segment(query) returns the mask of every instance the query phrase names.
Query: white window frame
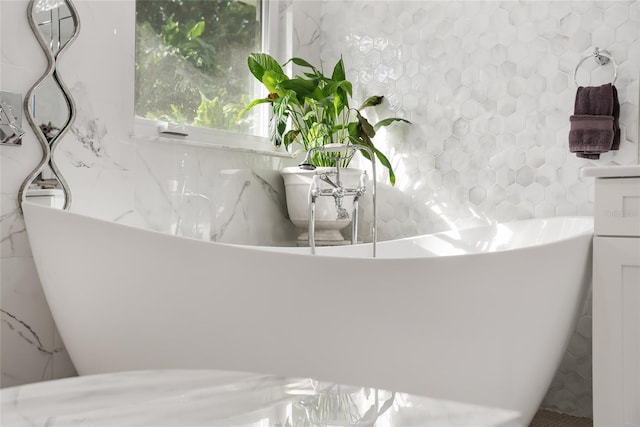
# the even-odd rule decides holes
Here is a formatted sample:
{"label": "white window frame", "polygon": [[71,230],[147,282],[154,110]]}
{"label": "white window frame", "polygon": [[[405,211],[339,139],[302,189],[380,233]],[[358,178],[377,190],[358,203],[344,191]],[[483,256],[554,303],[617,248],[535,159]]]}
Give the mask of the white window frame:
{"label": "white window frame", "polygon": [[[292,157],[289,153],[279,148],[275,147],[267,136],[260,136],[224,130],[185,125],[177,127],[188,135],[181,135],[174,133],[161,133],[160,129],[168,124],[162,121],[147,119],[135,116],[134,123],[133,137],[139,139],[172,142],[201,147],[219,148],[241,151],[246,151],[282,157]],[[261,12],[262,26],[261,30],[262,46],[262,51],[272,54],[278,50],[279,36],[279,1],[262,0]],[[257,121],[256,127],[266,134],[270,114],[267,108],[256,108]],[[264,91],[261,84],[255,80],[254,91],[255,97],[259,97]]]}

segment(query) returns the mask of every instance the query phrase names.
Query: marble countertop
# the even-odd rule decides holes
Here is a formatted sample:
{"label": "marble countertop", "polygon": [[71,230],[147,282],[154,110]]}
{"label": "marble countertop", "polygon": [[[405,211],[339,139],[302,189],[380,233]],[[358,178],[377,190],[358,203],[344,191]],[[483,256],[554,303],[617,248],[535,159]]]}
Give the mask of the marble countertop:
{"label": "marble countertop", "polygon": [[582,176],[586,177],[603,178],[628,177],[640,177],[640,165],[613,165],[615,166],[587,167],[582,169]]}
{"label": "marble countertop", "polygon": [[359,387],[343,386],[306,379],[293,379],[274,376],[223,371],[142,371],[77,377],[3,389],[1,393],[1,425],[14,427],[29,426],[90,426],[94,427],[161,426],[290,427],[308,425],[309,420],[317,424],[322,424],[367,427],[377,426],[414,427],[478,426],[493,427],[513,425],[519,416],[512,411],[432,399]]}

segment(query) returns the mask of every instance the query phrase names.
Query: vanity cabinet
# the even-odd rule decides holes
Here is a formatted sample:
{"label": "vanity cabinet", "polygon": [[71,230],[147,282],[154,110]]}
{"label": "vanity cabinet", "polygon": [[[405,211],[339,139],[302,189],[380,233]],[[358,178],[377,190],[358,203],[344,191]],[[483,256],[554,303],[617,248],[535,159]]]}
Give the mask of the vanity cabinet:
{"label": "vanity cabinet", "polygon": [[593,379],[594,427],[640,427],[640,167],[626,167],[627,175],[614,170],[620,167],[594,168],[584,174],[596,177],[595,196],[593,258]]}

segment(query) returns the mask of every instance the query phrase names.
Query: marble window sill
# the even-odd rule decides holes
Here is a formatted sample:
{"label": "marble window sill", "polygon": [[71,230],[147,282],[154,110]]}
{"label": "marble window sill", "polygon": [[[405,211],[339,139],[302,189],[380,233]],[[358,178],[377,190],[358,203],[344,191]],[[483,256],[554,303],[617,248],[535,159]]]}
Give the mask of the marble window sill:
{"label": "marble window sill", "polygon": [[131,139],[136,140],[171,143],[201,148],[209,148],[213,149],[235,151],[258,154],[276,157],[291,158],[291,154],[280,148],[275,148],[271,143],[268,138],[259,136],[239,134],[234,132],[208,129],[199,129],[189,128],[190,135],[185,136],[166,134],[160,134],[158,131],[159,122],[137,118],[135,120],[134,129]]}

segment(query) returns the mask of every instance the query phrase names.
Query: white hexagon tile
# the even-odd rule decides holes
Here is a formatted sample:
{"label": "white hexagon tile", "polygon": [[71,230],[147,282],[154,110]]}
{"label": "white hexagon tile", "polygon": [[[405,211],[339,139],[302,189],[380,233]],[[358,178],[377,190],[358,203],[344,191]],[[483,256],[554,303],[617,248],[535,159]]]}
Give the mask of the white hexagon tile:
{"label": "white hexagon tile", "polygon": [[[593,210],[593,179],[579,176],[583,166],[638,163],[638,84],[640,64],[640,7],[638,1],[520,1],[484,2],[406,1],[344,2],[324,1],[321,12],[320,59],[330,65],[342,54],[357,100],[375,94],[385,94],[386,103],[378,109],[379,116],[398,115],[413,121],[411,126],[395,125],[378,141],[396,169],[398,182],[395,188],[383,187],[379,230],[382,238],[484,223],[561,215],[591,215]],[[581,59],[592,54],[595,46],[610,54],[617,63],[617,86],[621,107],[620,121],[622,142],[619,151],[606,153],[597,161],[580,159],[568,152],[568,133],[576,89],[573,73]],[[591,354],[585,350],[590,344],[590,309],[588,305],[564,362],[545,400],[545,407],[576,415],[591,416]],[[613,80],[613,63],[601,66],[589,57],[575,75],[579,85],[599,85]]]}

